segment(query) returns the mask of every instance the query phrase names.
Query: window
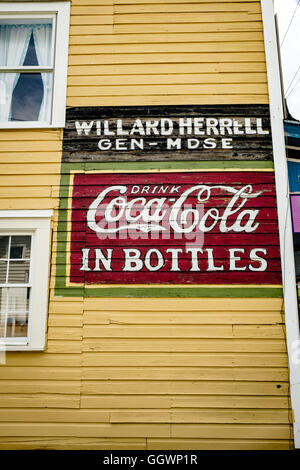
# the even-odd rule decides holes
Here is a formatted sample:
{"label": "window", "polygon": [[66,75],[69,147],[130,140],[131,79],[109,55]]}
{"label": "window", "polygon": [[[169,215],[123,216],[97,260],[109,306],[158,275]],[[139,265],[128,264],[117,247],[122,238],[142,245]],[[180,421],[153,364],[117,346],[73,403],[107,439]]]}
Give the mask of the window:
{"label": "window", "polygon": [[0,339],[5,345],[8,350],[44,350],[45,336],[47,305],[50,234],[50,226],[52,211],[0,211]]}
{"label": "window", "polygon": [[32,127],[63,127],[65,122],[66,79],[67,73],[68,32],[69,26],[69,2],[51,2],[23,4],[13,3],[1,3],[0,10],[0,122],[1,128]]}

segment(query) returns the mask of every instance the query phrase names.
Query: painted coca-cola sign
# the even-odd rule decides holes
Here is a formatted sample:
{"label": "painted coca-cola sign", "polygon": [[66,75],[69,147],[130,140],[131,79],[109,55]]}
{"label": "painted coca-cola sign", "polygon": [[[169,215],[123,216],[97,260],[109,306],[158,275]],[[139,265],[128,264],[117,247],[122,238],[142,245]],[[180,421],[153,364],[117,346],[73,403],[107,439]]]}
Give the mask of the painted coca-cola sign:
{"label": "painted coca-cola sign", "polygon": [[281,285],[281,275],[274,176],[272,171],[191,171],[112,172],[98,171],[91,172],[77,171],[72,172],[69,206],[70,213],[68,247],[68,285],[79,286],[140,285]]}

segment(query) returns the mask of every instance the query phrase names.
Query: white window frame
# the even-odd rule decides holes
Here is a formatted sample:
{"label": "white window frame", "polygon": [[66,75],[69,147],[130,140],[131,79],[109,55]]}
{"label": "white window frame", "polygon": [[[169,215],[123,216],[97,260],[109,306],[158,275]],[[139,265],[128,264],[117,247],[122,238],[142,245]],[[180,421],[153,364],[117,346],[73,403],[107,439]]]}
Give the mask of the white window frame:
{"label": "white window frame", "polygon": [[[68,54],[69,31],[70,17],[70,1],[64,1],[60,2],[32,2],[28,3],[0,2],[0,19],[16,17],[17,18],[36,18],[50,16],[54,19],[53,25],[56,30],[54,36],[54,58],[53,71],[51,116],[50,122],[30,121],[26,121],[0,122],[0,129],[39,128],[56,128],[65,126],[66,102],[67,78]],[[5,71],[5,67],[1,67],[1,71]]]}
{"label": "white window frame", "polygon": [[6,211],[4,210],[0,212],[0,235],[32,235],[31,256],[31,264],[30,273],[32,286],[30,296],[30,305],[28,327],[28,335],[26,339],[17,337],[13,338],[0,338],[2,349],[3,351],[3,344],[6,351],[31,351],[35,350],[40,351],[45,349],[48,298],[50,254],[51,224],[52,210],[40,210],[24,211],[26,210]]}

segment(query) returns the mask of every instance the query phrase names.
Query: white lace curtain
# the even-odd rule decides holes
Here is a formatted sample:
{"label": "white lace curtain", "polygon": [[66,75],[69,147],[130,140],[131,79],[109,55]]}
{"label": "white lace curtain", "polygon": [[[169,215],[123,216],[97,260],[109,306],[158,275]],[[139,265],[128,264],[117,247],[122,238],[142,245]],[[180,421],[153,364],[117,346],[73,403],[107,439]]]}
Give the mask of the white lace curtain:
{"label": "white lace curtain", "polygon": [[[33,29],[33,33],[37,56],[39,65],[51,65],[51,47],[52,25],[48,24],[44,24],[38,26]],[[51,89],[52,73],[41,73],[42,77],[44,88],[43,100],[41,106],[39,116],[39,121],[48,121],[51,107],[50,105],[51,97]]]}
{"label": "white lace curtain", "polygon": [[[0,66],[14,68],[22,66],[27,52],[31,35],[33,32],[38,61],[38,65],[46,66],[51,64],[51,44],[52,24],[43,24],[35,25],[31,24],[25,25],[19,25],[0,25]],[[0,73],[0,121],[9,121],[13,91],[17,83],[20,73]],[[50,110],[51,90],[51,85],[52,73],[42,73],[42,77],[44,88],[43,100],[41,106],[38,121],[48,120],[48,115]]]}

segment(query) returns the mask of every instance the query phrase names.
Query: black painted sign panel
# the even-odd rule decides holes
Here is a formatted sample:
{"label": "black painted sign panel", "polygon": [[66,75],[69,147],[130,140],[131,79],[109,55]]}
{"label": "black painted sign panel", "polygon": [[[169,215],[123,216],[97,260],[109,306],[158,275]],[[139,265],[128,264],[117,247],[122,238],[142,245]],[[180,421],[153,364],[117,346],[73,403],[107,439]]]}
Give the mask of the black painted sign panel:
{"label": "black painted sign panel", "polygon": [[63,162],[110,162],[133,161],[190,161],[213,160],[272,160],[272,146],[269,105],[185,105],[183,106],[137,106],[105,107],[76,107],[67,109],[66,124],[63,142]]}

